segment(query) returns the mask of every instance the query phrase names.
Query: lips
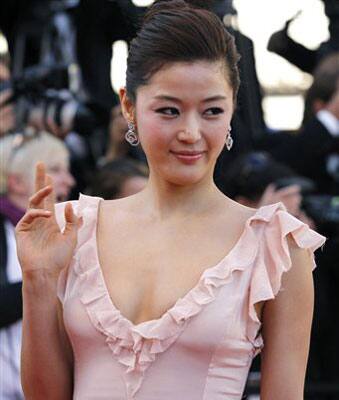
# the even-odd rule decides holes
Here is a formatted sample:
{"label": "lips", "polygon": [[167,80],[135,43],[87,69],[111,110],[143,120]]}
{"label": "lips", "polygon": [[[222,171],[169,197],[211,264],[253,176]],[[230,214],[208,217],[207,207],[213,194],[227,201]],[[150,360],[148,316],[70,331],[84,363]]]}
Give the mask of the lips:
{"label": "lips", "polygon": [[199,151],[201,152],[193,151],[188,151],[172,152],[174,151],[170,152],[179,160],[184,163],[187,164],[193,164],[195,163],[202,158],[205,151]]}
{"label": "lips", "polygon": [[177,155],[190,156],[195,156],[200,155],[204,153],[204,151],[193,151],[195,152],[189,151],[185,151],[175,152],[173,151],[171,152]]}

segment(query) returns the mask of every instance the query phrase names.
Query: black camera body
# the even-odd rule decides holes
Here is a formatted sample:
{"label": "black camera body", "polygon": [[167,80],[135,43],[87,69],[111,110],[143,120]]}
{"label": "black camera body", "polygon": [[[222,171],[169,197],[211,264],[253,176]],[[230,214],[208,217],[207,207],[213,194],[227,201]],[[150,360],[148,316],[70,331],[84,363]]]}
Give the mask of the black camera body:
{"label": "black camera body", "polygon": [[75,67],[61,64],[52,66],[40,65],[26,68],[21,76],[14,77],[7,81],[1,83],[1,91],[8,89],[12,91],[12,96],[8,99],[7,103],[11,102],[15,104],[16,112],[16,129],[21,130],[28,125],[40,130],[54,131],[56,126],[58,131],[64,135],[71,131],[75,131],[81,134],[87,134],[93,129],[106,121],[102,116],[103,113],[94,104],[86,103],[79,98],[77,93],[71,90],[72,84],[72,73],[70,70]]}

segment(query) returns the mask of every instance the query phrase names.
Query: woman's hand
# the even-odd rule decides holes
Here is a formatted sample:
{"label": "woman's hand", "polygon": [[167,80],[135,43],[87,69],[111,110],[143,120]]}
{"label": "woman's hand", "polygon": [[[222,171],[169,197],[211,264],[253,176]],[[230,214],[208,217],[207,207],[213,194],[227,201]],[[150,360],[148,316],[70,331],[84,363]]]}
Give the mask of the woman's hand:
{"label": "woman's hand", "polygon": [[43,163],[38,163],[36,169],[36,175],[35,180],[36,192],[30,199],[27,211],[16,227],[17,253],[22,270],[23,276],[35,272],[47,272],[53,277],[58,278],[60,271],[70,263],[77,241],[77,233],[82,221],[73,212],[72,206],[69,202],[64,209],[66,223],[64,232],[61,231],[55,217],[55,207],[54,192],[51,178],[45,172],[45,167]]}

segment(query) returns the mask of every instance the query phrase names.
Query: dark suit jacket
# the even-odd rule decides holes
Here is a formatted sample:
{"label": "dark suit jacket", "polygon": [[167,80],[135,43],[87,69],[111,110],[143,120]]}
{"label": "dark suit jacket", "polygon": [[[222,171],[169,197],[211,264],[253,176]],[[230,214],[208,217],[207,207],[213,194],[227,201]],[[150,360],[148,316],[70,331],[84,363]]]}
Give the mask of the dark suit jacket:
{"label": "dark suit jacket", "polygon": [[271,153],[276,160],[287,165],[297,173],[313,180],[317,185],[319,194],[339,195],[339,185],[334,178],[327,170],[327,160],[329,155],[334,153],[339,155],[339,138],[331,135],[323,124],[314,116],[298,133],[281,132],[266,136],[264,139],[257,143],[257,150],[265,150]]}
{"label": "dark suit jacket", "polygon": [[12,283],[8,283],[7,272],[7,244],[5,228],[4,227],[5,217],[0,213],[0,287],[0,329],[10,325],[22,318],[22,282]]}
{"label": "dark suit jacket", "polygon": [[339,195],[339,183],[335,181],[334,177],[327,172],[327,160],[329,155],[334,153],[339,155],[339,137],[335,137],[331,135],[323,124],[315,117],[308,122],[297,136],[295,157],[291,162],[294,169],[299,173],[314,180],[317,184],[319,193]]}

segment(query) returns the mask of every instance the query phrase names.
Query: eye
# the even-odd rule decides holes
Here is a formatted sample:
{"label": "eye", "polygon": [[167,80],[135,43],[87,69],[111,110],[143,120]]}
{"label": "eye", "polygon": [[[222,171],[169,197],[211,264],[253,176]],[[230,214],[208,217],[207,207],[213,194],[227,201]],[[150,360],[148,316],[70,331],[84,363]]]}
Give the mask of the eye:
{"label": "eye", "polygon": [[157,113],[163,114],[168,116],[172,116],[179,115],[179,110],[173,107],[164,107],[156,110]]}
{"label": "eye", "polygon": [[205,114],[209,116],[216,116],[216,115],[224,113],[224,110],[222,108],[214,107],[212,108],[211,108],[205,111]]}

